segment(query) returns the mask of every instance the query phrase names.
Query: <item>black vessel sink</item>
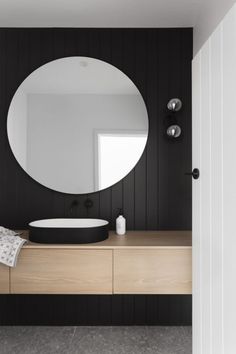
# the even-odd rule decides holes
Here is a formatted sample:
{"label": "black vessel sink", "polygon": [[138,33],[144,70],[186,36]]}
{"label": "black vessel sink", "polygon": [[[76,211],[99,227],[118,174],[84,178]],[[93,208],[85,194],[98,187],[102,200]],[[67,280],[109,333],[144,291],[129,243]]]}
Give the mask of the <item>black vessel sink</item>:
{"label": "black vessel sink", "polygon": [[47,219],[34,221],[29,224],[29,240],[33,242],[41,243],[64,244],[83,244],[97,242],[102,241],[108,238],[108,221],[100,219],[77,219],[71,218],[65,219],[61,219]]}

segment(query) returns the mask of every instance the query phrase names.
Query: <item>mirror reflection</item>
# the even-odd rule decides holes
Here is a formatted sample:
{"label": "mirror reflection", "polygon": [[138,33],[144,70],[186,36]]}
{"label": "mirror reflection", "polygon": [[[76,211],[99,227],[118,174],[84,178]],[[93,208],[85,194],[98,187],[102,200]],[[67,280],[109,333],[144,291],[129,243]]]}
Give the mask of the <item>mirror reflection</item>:
{"label": "mirror reflection", "polygon": [[36,181],[47,187],[60,192],[75,194],[88,193],[104,189],[116,183],[127,175],[135,167],[143,152],[147,141],[148,131],[148,118],[146,108],[142,97],[136,86],[125,74],[115,67],[103,61],[86,57],[69,57],[53,61],[39,68],[26,78],[24,82],[20,85],[13,98],[8,113],[7,127],[10,146],[16,159],[24,170]]}

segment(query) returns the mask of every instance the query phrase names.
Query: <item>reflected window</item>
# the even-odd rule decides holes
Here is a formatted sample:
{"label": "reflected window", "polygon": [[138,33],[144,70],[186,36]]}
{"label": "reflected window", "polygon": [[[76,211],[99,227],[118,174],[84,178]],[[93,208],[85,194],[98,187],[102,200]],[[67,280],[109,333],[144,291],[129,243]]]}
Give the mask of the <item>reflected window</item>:
{"label": "reflected window", "polygon": [[117,134],[109,133],[99,133],[97,136],[98,148],[97,171],[98,171],[96,179],[97,184],[99,189],[103,189],[115,183],[126,176],[130,171],[131,166],[133,161],[138,161],[144,149],[147,139],[147,133],[138,133],[121,133]]}

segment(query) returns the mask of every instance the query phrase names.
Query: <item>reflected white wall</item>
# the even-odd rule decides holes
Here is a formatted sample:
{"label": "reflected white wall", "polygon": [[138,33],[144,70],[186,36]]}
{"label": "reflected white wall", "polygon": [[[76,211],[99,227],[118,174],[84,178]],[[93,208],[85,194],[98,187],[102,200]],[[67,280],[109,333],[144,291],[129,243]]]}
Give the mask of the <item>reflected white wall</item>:
{"label": "reflected white wall", "polygon": [[8,118],[7,126],[8,132],[12,132],[8,134],[9,142],[13,151],[15,152],[15,156],[17,160],[25,170],[27,168],[26,163],[27,165],[27,148],[26,150],[27,142],[27,96],[22,89],[22,91],[18,91],[14,98],[14,105],[11,106],[11,115],[9,120]]}
{"label": "reflected white wall", "polygon": [[94,191],[95,177],[94,165],[95,140],[94,133],[97,131],[111,131],[115,130],[142,131],[148,131],[148,120],[143,118],[147,115],[145,106],[140,95],[123,95],[75,94],[69,95],[47,94],[28,94],[28,142],[27,169],[29,174],[39,182],[57,190],[66,190],[70,193],[85,193],[89,191]]}

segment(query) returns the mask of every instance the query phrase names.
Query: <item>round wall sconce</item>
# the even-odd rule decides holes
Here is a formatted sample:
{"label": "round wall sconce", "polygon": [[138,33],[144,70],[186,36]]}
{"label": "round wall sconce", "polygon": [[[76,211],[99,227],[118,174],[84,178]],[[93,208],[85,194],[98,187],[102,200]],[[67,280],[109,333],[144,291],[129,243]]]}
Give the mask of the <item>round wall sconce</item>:
{"label": "round wall sconce", "polygon": [[168,127],[167,131],[167,135],[171,138],[178,138],[181,134],[181,130],[180,126],[176,125],[170,125],[172,126]]}
{"label": "round wall sconce", "polygon": [[174,98],[170,100],[167,105],[168,110],[173,111],[171,112],[176,112],[180,110],[182,106],[182,104],[181,100],[177,98]]}

